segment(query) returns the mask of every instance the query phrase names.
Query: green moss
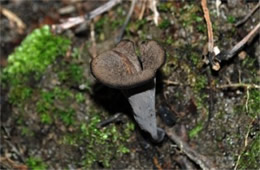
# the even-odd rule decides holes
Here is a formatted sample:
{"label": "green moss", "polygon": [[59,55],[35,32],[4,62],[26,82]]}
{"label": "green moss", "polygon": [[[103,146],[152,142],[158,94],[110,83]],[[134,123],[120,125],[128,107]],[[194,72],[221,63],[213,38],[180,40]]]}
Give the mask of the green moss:
{"label": "green moss", "polygon": [[174,8],[173,4],[169,2],[164,2],[166,3],[159,3],[158,8],[159,12],[170,12],[174,10]]}
{"label": "green moss", "polygon": [[140,19],[142,20],[137,20],[134,22],[129,23],[129,24],[126,28],[126,34],[128,34],[129,36],[130,32],[130,31],[135,32],[139,31],[137,30],[142,30],[143,27],[147,24],[147,20],[145,19]]}
{"label": "green moss", "polygon": [[196,81],[194,86],[194,90],[197,92],[199,92],[206,87],[207,83],[207,77],[203,75],[199,75],[196,77]]}
{"label": "green moss", "polygon": [[197,53],[193,52],[192,54],[191,52],[190,59],[193,65],[197,67],[201,60],[201,56],[200,58],[199,55]]}
{"label": "green moss", "polygon": [[167,29],[171,24],[169,20],[170,19],[163,19],[163,21],[159,24],[159,28],[162,29]]}
{"label": "green moss", "polygon": [[248,96],[250,97],[248,103],[248,109],[249,109],[248,111],[250,116],[254,119],[255,119],[260,116],[260,91],[257,89],[251,89],[249,92],[250,95]]}
{"label": "green moss", "polygon": [[166,40],[166,44],[171,45],[172,45],[174,41],[172,37],[173,36],[168,36]]}
{"label": "green moss", "polygon": [[194,138],[194,137],[198,136],[199,132],[203,129],[203,124],[202,123],[198,123],[194,128],[190,130],[188,135],[189,135],[190,138]]}
{"label": "green moss", "polygon": [[83,94],[81,93],[77,93],[75,96],[75,98],[77,102],[77,103],[81,103],[85,101],[85,98]]}
{"label": "green moss", "polygon": [[82,165],[86,168],[91,168],[95,162],[101,163],[104,167],[109,168],[111,160],[123,154],[129,153],[130,151],[125,145],[125,143],[131,135],[134,129],[134,123],[127,123],[123,125],[120,129],[115,125],[111,124],[103,128],[97,128],[98,123],[102,121],[100,117],[101,113],[97,113],[93,108],[89,114],[90,118],[88,122],[82,121],[80,125],[76,127],[79,130],[75,133],[71,134],[66,134],[63,138],[63,143],[75,146],[81,146],[83,145],[86,149],[85,155],[82,161]]}
{"label": "green moss", "polygon": [[258,132],[254,139],[248,146],[241,156],[241,158],[238,165],[238,169],[244,169],[242,170],[251,169],[257,169],[259,168],[260,154],[260,133]]}
{"label": "green moss", "polygon": [[[256,169],[259,167],[260,155],[260,135],[259,131],[255,130],[257,131],[251,133],[255,133],[255,135],[250,141],[245,149],[242,154],[240,159],[238,163],[238,169]],[[250,89],[249,92],[248,109],[247,111],[246,106],[245,104],[236,106],[235,111],[236,109],[236,113],[247,113],[247,114],[252,120],[256,120],[259,118],[260,114],[260,91],[257,89]]]}
{"label": "green moss", "polygon": [[49,124],[53,123],[54,119],[58,119],[62,121],[65,125],[70,125],[74,123],[75,110],[69,107],[63,109],[55,105],[55,103],[65,103],[72,101],[70,100],[74,100],[74,95],[71,91],[67,90],[69,89],[56,87],[52,90],[46,91],[41,91],[41,94],[38,101],[36,103],[36,109],[39,115],[40,115],[40,119],[42,123]]}
{"label": "green moss", "polygon": [[64,38],[57,36],[52,35],[51,31],[49,26],[43,26],[42,28],[36,29],[25,38],[22,42],[15,50],[12,54],[8,56],[8,65],[3,69],[3,73],[1,75],[1,82],[9,86],[10,87],[9,100],[12,104],[21,105],[30,97],[33,92],[28,84],[34,81],[39,79],[47,67],[49,65],[59,56],[64,55],[70,43],[70,41]]}
{"label": "green moss", "polygon": [[73,63],[72,64],[62,63],[61,66],[62,68],[59,69],[58,74],[59,81],[60,81],[69,85],[70,86],[77,86],[83,83],[84,83],[85,79],[83,74],[84,72],[83,67],[81,65]]}
{"label": "green moss", "polygon": [[10,78],[9,80],[15,79],[18,75],[25,75],[29,73],[34,73],[38,75],[45,71],[46,67],[52,63],[56,58],[57,56],[64,55],[70,43],[70,41],[64,38],[57,36],[52,35],[51,31],[49,26],[43,26],[43,27],[35,30],[25,38],[22,42],[20,46],[18,46],[12,54],[8,56],[8,66],[4,69],[4,73]]}
{"label": "green moss", "polygon": [[34,157],[30,157],[26,160],[26,164],[30,169],[35,170],[44,170],[48,168],[48,167],[40,158]]}
{"label": "green moss", "polygon": [[205,24],[203,23],[204,19],[203,21],[203,16],[200,12],[201,10],[199,6],[192,4],[188,4],[190,5],[185,5],[182,9],[181,7],[180,14],[180,21],[182,24],[182,26],[186,28],[187,27],[191,25],[196,24],[196,26],[200,24]]}
{"label": "green moss", "polygon": [[91,118],[90,122],[87,124],[82,124],[81,127],[81,133],[83,138],[87,139],[86,155],[86,159],[82,163],[87,167],[91,167],[92,164],[97,161],[103,164],[104,167],[108,167],[110,166],[109,162],[113,159],[116,158],[118,153],[128,153],[129,150],[121,143],[125,142],[129,137],[130,133],[128,132],[132,131],[132,127],[125,128],[128,130],[121,132],[119,131],[115,125],[111,125],[107,127],[101,129],[97,129],[97,125],[101,120],[99,116],[95,114],[95,116]]}
{"label": "green moss", "polygon": [[75,114],[75,110],[71,108],[69,108],[67,109],[62,110],[58,109],[57,112],[58,116],[65,124],[66,125],[71,125],[75,122],[74,118]]}
{"label": "green moss", "polygon": [[12,88],[12,86],[8,95],[8,100],[13,104],[21,106],[31,95],[33,91],[30,87],[27,87],[22,85],[17,85]]}
{"label": "green moss", "polygon": [[227,18],[227,22],[232,24],[236,22],[236,18],[233,16],[228,16]]}
{"label": "green moss", "polygon": [[22,135],[27,137],[34,136],[34,133],[30,128],[26,127],[23,126],[21,129],[21,133]]}

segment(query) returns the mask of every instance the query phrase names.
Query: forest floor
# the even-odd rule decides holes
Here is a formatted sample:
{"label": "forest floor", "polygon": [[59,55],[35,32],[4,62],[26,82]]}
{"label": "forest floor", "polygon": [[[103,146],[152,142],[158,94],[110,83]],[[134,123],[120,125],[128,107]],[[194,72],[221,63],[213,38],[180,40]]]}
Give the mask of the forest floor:
{"label": "forest floor", "polygon": [[[142,1],[137,3],[123,37],[136,43],[151,39],[156,40],[166,51],[166,63],[157,74],[156,105],[158,126],[175,131],[183,142],[195,153],[196,160],[191,159],[184,149],[167,137],[159,144],[152,143],[135,123],[128,103],[119,90],[109,88],[96,81],[90,71],[91,58],[115,46],[117,37],[128,13],[132,1],[124,1],[91,21],[64,31],[54,36],[49,25],[61,23],[61,19],[83,15],[104,4],[107,1],[41,0],[33,1],[1,0],[0,40],[1,88],[0,102],[1,106],[1,122],[0,169],[123,169],[204,169],[198,162],[204,157],[210,168],[223,169],[258,169],[260,160],[260,93],[259,89],[260,77],[260,41],[258,35],[244,46],[238,53],[228,60],[220,63],[220,69],[216,71],[210,68],[203,57],[203,52],[208,41],[206,21],[199,1],[162,1],[157,4],[157,9],[160,16],[158,26],[154,23],[152,10],[146,7],[141,17]],[[243,19],[258,4],[253,2],[222,3],[217,9],[215,1],[208,1],[208,7],[213,28],[214,42],[222,52],[228,50],[245,37],[260,21],[259,7],[244,24],[236,26],[237,22]],[[100,123],[116,115],[121,115],[105,126],[100,126]],[[17,24],[17,18],[24,24]]]}

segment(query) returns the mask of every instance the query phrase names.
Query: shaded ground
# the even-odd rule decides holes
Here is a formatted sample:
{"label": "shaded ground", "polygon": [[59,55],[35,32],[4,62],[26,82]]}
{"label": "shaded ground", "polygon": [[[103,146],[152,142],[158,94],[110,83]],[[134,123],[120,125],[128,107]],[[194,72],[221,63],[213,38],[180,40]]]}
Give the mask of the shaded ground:
{"label": "shaded ground", "polygon": [[[1,69],[1,153],[1,169],[25,168],[42,169],[108,168],[115,169],[201,169],[192,161],[173,143],[167,138],[159,145],[152,144],[140,130],[132,118],[130,107],[122,94],[118,90],[110,89],[95,81],[90,73],[89,64],[92,55],[111,48],[115,45],[115,39],[125,19],[130,2],[124,2],[106,13],[94,19],[96,46],[92,44],[89,26],[67,30],[62,34],[63,38],[54,38],[51,34],[44,38],[51,30],[47,27],[42,28],[40,32],[37,45],[30,44],[22,48],[31,49],[25,56],[32,53],[39,56],[39,60],[25,59],[24,63],[6,77],[5,72]],[[207,40],[207,29],[199,1],[189,2],[160,2],[157,7],[161,18],[158,26],[150,19],[153,13],[147,8],[142,19],[138,19],[140,11],[140,4],[138,4],[126,29],[124,38],[132,40],[136,42],[148,39],[153,39],[159,42],[166,51],[167,61],[157,76],[157,101],[158,123],[160,127],[165,127],[167,122],[162,118],[166,114],[174,119],[173,124],[178,133],[192,148],[212,161],[218,169],[232,169],[236,166],[241,169],[257,169],[260,156],[259,150],[260,132],[259,133],[260,93],[258,88],[246,88],[245,85],[259,84],[260,41],[258,36],[237,55],[230,60],[221,64],[221,68],[218,72],[210,70],[205,64],[202,57],[202,52]],[[83,14],[101,5],[104,2],[75,2],[65,1],[55,2],[46,0],[33,2],[29,1],[1,1],[1,6],[13,12],[23,20],[27,27],[21,34],[17,32],[18,28],[1,13],[1,63],[2,68],[8,68],[7,58],[29,33],[43,25],[59,23],[59,19]],[[234,27],[235,23],[241,19],[252,10],[256,3],[221,4],[219,17],[214,3],[208,3],[213,27],[215,44],[222,50],[227,50],[243,38],[259,21],[259,11],[255,13],[246,23],[239,27]],[[117,121],[100,128],[98,124],[117,113],[124,113]],[[61,8],[70,6],[74,9],[66,14],[61,14]],[[243,84],[239,87],[232,87],[232,84]],[[25,65],[29,61],[33,66]],[[230,85],[226,88],[221,86]]]}

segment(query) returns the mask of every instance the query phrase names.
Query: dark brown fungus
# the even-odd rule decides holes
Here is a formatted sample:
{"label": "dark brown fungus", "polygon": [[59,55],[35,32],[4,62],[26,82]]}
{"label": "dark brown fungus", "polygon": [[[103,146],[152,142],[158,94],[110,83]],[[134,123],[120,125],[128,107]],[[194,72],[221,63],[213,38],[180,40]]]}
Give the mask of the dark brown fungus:
{"label": "dark brown fungus", "polygon": [[154,41],[149,41],[139,46],[141,55],[142,56],[138,57],[135,52],[135,48],[133,42],[124,40],[119,43],[116,47],[109,51],[102,53],[92,60],[91,65],[91,69],[93,74],[97,80],[110,87],[121,89],[124,94],[127,98],[133,110],[135,119],[141,128],[149,133],[155,141],[159,142],[163,139],[165,134],[163,130],[157,127],[156,123],[155,104],[155,88],[156,80],[155,75],[157,70],[164,64],[165,58],[164,50],[160,47],[158,43]]}

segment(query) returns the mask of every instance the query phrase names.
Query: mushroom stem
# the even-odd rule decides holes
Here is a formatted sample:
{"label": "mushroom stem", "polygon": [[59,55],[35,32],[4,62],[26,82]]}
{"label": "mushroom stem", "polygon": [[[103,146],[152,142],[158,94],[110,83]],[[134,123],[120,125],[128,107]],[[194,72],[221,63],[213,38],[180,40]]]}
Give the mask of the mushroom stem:
{"label": "mushroom stem", "polygon": [[123,90],[124,95],[126,96],[131,106],[134,113],[134,117],[140,128],[146,131],[152,136],[153,140],[157,142],[161,142],[163,140],[165,133],[162,129],[157,127],[156,119],[155,102],[155,92],[156,78],[153,79],[153,80],[143,86],[134,88],[133,89]]}

